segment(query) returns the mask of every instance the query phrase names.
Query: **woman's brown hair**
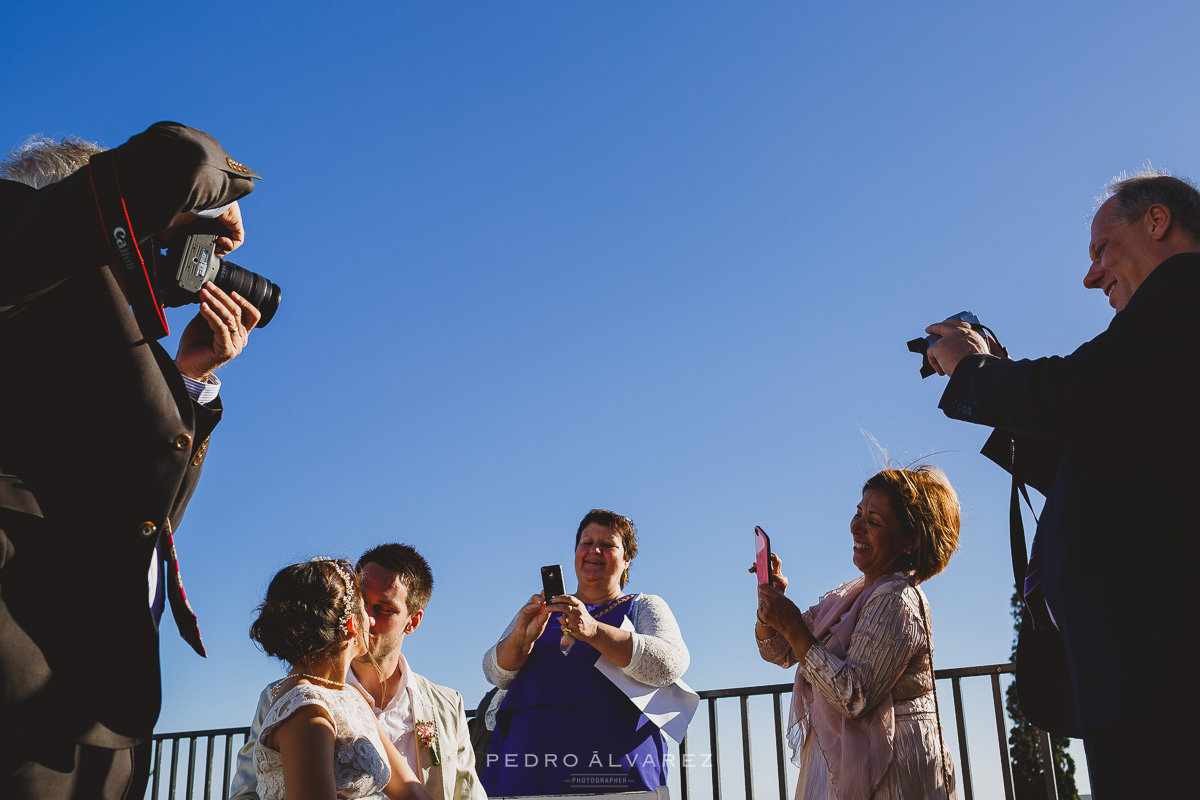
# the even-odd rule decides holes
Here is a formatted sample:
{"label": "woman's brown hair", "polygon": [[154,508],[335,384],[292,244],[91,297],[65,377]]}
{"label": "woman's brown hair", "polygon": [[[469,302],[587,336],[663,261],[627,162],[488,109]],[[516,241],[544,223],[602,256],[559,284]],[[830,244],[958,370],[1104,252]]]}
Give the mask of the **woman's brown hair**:
{"label": "woman's brown hair", "polygon": [[346,638],[345,622],[352,615],[359,621],[359,631],[365,635],[367,622],[358,600],[361,590],[353,566],[345,560],[317,560],[292,565],[284,568],[272,579],[263,602],[257,607],[258,615],[250,627],[250,638],[257,642],[267,654],[286,661],[291,665],[306,663],[331,655]]}
{"label": "woman's brown hair", "polygon": [[620,538],[627,560],[627,565],[624,569],[620,578],[620,584],[622,589],[629,578],[629,564],[637,554],[638,546],[635,524],[628,518],[607,509],[592,509],[585,516],[578,526],[575,544],[577,548],[583,532],[590,524],[596,524],[611,531],[614,535]]}
{"label": "woman's brown hair", "polygon": [[907,565],[918,583],[925,581],[942,571],[948,564],[952,554],[957,551],[961,521],[959,500],[955,491],[942,471],[931,465],[920,465],[910,469],[884,469],[864,483],[863,492],[869,489],[883,491],[888,496],[894,513],[906,538],[913,536],[916,540],[916,549]]}

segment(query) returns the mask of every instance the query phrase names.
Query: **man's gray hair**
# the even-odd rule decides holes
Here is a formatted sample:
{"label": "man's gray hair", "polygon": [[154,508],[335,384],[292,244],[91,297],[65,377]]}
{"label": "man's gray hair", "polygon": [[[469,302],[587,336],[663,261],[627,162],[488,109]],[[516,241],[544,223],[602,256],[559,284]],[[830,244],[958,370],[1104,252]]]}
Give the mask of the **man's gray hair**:
{"label": "man's gray hair", "polygon": [[108,149],[96,143],[73,137],[67,137],[58,141],[35,134],[21,145],[11,150],[0,162],[0,178],[16,181],[38,189],[64,179],[88,164],[90,156]]}
{"label": "man's gray hair", "polygon": [[1164,172],[1145,171],[1130,177],[1123,177],[1110,184],[1107,190],[1108,195],[1116,198],[1116,217],[1129,225],[1142,219],[1151,205],[1161,204],[1170,210],[1172,224],[1178,224],[1193,241],[1200,245],[1200,193],[1190,181],[1176,177]]}

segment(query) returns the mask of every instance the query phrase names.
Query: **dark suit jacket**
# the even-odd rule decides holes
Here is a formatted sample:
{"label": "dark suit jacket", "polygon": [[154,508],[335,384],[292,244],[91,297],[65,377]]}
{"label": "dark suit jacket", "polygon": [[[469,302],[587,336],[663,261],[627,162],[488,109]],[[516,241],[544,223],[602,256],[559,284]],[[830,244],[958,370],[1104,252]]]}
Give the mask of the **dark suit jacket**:
{"label": "dark suit jacket", "polygon": [[[0,748],[24,747],[41,754],[47,741],[127,747],[152,733],[160,703],[157,631],[149,610],[147,572],[157,540],[167,526],[177,527],[199,476],[204,444],[221,414],[191,401],[173,361],[159,344],[143,339],[118,283],[105,264],[110,260],[86,168],[41,190],[0,181],[0,476]],[[164,229],[179,211],[218,207],[246,195],[253,186],[209,135],[174,123],[159,123],[115,150],[116,165],[135,237],[142,241]]]}
{"label": "dark suit jacket", "polygon": [[1197,603],[1192,585],[1196,579],[1200,510],[1195,499],[1200,482],[1200,413],[1190,372],[1197,345],[1197,307],[1200,302],[1200,254],[1180,254],[1165,261],[1148,276],[1107,330],[1068,356],[1016,361],[975,355],[959,363],[939,405],[952,418],[995,427],[1042,442],[1048,453],[1063,452],[1039,521],[1037,536],[1046,600],[1063,633],[1073,685],[1072,727],[1085,736],[1106,727],[1164,715],[1184,704],[1195,709],[1190,638]]}

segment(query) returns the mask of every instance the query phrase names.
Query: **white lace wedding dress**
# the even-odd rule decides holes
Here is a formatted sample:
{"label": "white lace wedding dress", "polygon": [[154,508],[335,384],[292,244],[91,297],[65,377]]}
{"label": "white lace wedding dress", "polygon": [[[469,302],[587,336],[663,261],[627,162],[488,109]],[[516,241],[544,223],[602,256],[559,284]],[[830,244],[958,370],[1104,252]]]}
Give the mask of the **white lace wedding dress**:
{"label": "white lace wedding dress", "polygon": [[315,704],[325,709],[335,728],[334,755],[334,769],[337,797],[356,800],[387,800],[382,791],[391,778],[391,771],[373,714],[363,698],[353,688],[333,689],[302,683],[287,691],[276,700],[264,720],[262,732],[254,751],[254,763],[257,776],[259,796],[264,800],[281,800],[285,797],[281,754],[263,743],[272,728],[287,719],[302,707]]}

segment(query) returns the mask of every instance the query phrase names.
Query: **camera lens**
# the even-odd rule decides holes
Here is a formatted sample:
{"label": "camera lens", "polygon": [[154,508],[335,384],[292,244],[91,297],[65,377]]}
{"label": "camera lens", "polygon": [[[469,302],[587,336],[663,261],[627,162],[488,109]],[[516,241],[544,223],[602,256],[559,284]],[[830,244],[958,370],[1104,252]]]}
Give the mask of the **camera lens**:
{"label": "camera lens", "polygon": [[260,311],[261,318],[256,327],[265,327],[273,318],[280,302],[281,292],[279,287],[263,276],[241,267],[223,258],[214,284],[225,292],[237,292]]}

